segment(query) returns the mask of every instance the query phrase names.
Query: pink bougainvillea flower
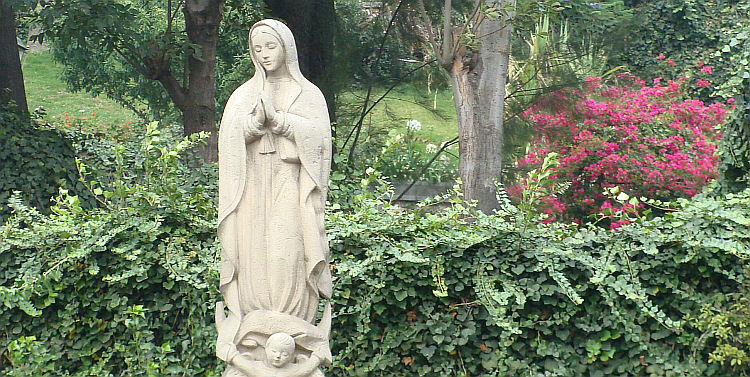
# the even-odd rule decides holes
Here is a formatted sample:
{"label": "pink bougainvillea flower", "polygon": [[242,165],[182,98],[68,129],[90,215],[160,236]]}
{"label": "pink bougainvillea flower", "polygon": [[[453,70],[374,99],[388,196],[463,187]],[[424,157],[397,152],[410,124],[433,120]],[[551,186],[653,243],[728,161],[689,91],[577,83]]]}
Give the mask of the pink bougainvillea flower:
{"label": "pink bougainvillea flower", "polygon": [[653,81],[655,86],[657,84],[661,81],[661,78],[659,77],[655,78],[654,79]]}
{"label": "pink bougainvillea flower", "polygon": [[701,71],[710,75],[711,73],[712,75],[712,68],[710,66],[706,65],[701,68]]}
{"label": "pink bougainvillea flower", "polygon": [[726,102],[729,104],[733,103],[735,101],[734,98],[729,98]]}
{"label": "pink bougainvillea flower", "polygon": [[658,60],[662,60],[666,58],[664,55],[660,55],[655,58]]}
{"label": "pink bougainvillea flower", "polygon": [[[716,130],[726,115],[726,106],[718,103],[707,105],[699,100],[685,97],[685,85],[680,85],[680,81],[691,82],[683,78],[660,85],[661,80],[655,79],[652,87],[631,75],[619,75],[619,79],[631,81],[620,86],[609,86],[592,77],[582,90],[554,92],[522,114],[534,127],[537,135],[528,154],[517,163],[520,169],[538,169],[547,154],[554,152],[559,153],[559,164],[550,175],[550,184],[569,183],[570,187],[563,193],[557,193],[540,201],[542,212],[548,215],[545,221],[559,221],[584,223],[597,216],[610,217],[609,225],[614,229],[629,224],[620,216],[638,213],[645,208],[611,200],[602,194],[603,190],[617,186],[631,197],[647,197],[665,201],[696,195],[704,185],[717,177],[718,156],[716,152],[718,137]],[[523,181],[512,191],[517,197],[523,187],[532,183]],[[711,83],[701,79],[698,84],[704,87]],[[726,102],[732,106],[736,100],[731,99]]]}
{"label": "pink bougainvillea flower", "polygon": [[710,85],[710,82],[709,82],[705,80],[698,79],[696,83],[697,86],[702,88],[706,87]]}
{"label": "pink bougainvillea flower", "polygon": [[666,60],[666,63],[671,64],[669,65],[675,66],[675,63],[671,60]]}

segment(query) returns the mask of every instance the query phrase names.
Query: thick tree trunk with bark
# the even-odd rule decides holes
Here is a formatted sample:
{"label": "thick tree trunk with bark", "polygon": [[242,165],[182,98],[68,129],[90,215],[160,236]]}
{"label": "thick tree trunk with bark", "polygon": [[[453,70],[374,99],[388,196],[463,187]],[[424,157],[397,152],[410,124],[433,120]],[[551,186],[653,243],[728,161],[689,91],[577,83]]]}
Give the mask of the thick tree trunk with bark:
{"label": "thick tree trunk with bark", "polygon": [[184,131],[186,135],[204,131],[211,132],[201,153],[204,160],[214,162],[218,160],[218,134],[216,125],[215,102],[215,76],[216,50],[220,25],[222,18],[223,1],[209,0],[188,0],[185,4],[184,11],[187,34],[190,41],[201,47],[200,56],[190,55],[187,60],[187,84],[185,100],[181,109],[183,117]]}
{"label": "thick tree trunk with bark", "polygon": [[146,76],[159,81],[166,90],[173,102],[182,114],[184,134],[189,135],[203,131],[210,133],[209,137],[205,140],[206,144],[200,151],[200,155],[205,162],[216,162],[218,158],[218,134],[216,125],[215,100],[215,67],[219,28],[222,18],[224,2],[215,0],[187,0],[183,9],[186,30],[190,42],[200,47],[200,50],[188,56],[184,69],[183,87],[172,74],[168,60],[162,55],[156,54],[148,60]]}
{"label": "thick tree trunk with bark", "polygon": [[25,90],[22,71],[17,44],[17,38],[14,15],[12,8],[4,1],[0,0],[0,103],[5,104],[14,101],[18,110],[24,112],[28,112]]}
{"label": "thick tree trunk with bark", "polygon": [[272,16],[284,20],[293,33],[297,44],[300,66],[303,75],[320,88],[324,95],[328,104],[330,119],[335,120],[334,88],[333,77],[331,70],[333,61],[333,44],[335,29],[335,9],[333,0],[265,0]]}
{"label": "thick tree trunk with bark", "polygon": [[[465,197],[470,200],[478,200],[478,208],[488,214],[499,207],[496,197],[496,188],[493,180],[501,180],[502,163],[504,102],[510,51],[511,27],[506,17],[493,20],[482,18],[476,30],[478,41],[478,50],[469,70],[464,69],[457,72],[452,79],[462,95],[462,103],[455,102],[457,113],[463,113],[459,118],[459,146],[460,150],[459,167]],[[500,7],[504,1],[486,2],[487,6]]]}
{"label": "thick tree trunk with bark", "polygon": [[[494,181],[501,180],[505,90],[509,61],[512,28],[510,22],[516,0],[476,0],[476,8],[465,25],[453,29],[450,22],[452,5],[451,0],[444,0],[443,11],[442,44],[439,44],[423,0],[418,0],[417,4],[438,62],[449,73],[459,129],[459,171],[465,200],[477,200],[477,209],[489,214],[499,208]],[[477,48],[470,49],[461,42],[463,35],[472,26],[474,30],[474,36]],[[493,20],[483,14],[483,10],[490,7],[496,9],[502,16]]]}
{"label": "thick tree trunk with bark", "polygon": [[[462,181],[462,187],[466,200],[477,200],[477,209],[489,214],[499,207],[496,197],[496,189],[494,181],[501,179],[502,164],[504,101],[510,52],[511,28],[508,17],[503,17],[493,20],[480,15],[476,25],[477,51],[468,51],[463,47],[455,48],[450,61],[445,59],[443,65],[449,72],[457,116],[459,132],[459,174]],[[501,9],[504,3],[513,6],[513,0],[498,0],[485,2],[485,6]],[[453,34],[451,39],[456,45],[459,36]]]}

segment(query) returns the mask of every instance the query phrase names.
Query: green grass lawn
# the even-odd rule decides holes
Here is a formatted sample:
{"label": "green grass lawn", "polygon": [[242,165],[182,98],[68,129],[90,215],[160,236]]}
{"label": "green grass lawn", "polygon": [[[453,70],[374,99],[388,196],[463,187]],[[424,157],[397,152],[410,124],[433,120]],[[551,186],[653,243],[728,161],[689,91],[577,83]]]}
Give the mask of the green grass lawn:
{"label": "green grass lawn", "polygon": [[[449,88],[439,88],[436,95],[434,87],[430,93],[424,85],[402,84],[388,94],[386,98],[381,101],[365,119],[363,124],[365,128],[376,127],[387,129],[395,129],[405,133],[407,121],[414,119],[419,121],[422,126],[419,132],[420,139],[438,145],[457,136],[457,124],[452,94]],[[340,93],[339,99],[341,112],[356,114],[354,121],[358,120],[366,92],[363,88]],[[387,90],[383,88],[375,88],[371,97],[370,103],[379,98]],[[345,129],[349,129],[350,125],[342,124]]]}
{"label": "green grass lawn", "polygon": [[[27,54],[23,67],[27,98],[30,111],[42,105],[46,110],[45,121],[60,126],[91,132],[96,131],[103,132],[114,138],[122,136],[126,124],[140,122],[136,114],[104,96],[93,97],[87,93],[71,93],[60,79],[64,67],[52,61],[51,53],[44,51],[37,51]],[[385,130],[396,129],[405,133],[407,121],[414,119],[419,121],[422,125],[417,137],[426,143],[433,143],[438,145],[443,141],[449,140],[457,135],[456,117],[450,88],[428,89],[425,85],[402,84],[387,95],[364,120],[365,129],[377,128]],[[362,89],[352,89],[339,94],[340,120],[344,129],[351,129],[350,119],[358,119],[366,92]],[[387,88],[375,88],[371,96],[370,105],[384,93]]]}
{"label": "green grass lawn", "polygon": [[29,110],[31,111],[42,105],[46,110],[46,115],[44,120],[53,124],[91,131],[111,132],[130,123],[135,123],[140,120],[136,114],[104,96],[94,97],[85,92],[73,93],[67,90],[66,85],[59,79],[64,68],[53,61],[50,53],[46,51],[37,51],[27,54],[23,68],[24,80]]}

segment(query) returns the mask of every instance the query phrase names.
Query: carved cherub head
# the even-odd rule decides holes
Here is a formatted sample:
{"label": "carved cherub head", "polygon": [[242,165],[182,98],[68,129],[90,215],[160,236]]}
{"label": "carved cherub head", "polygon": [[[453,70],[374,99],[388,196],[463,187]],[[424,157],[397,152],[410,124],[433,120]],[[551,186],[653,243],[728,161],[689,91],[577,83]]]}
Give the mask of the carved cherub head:
{"label": "carved cherub head", "polygon": [[289,334],[283,333],[275,333],[269,337],[266,343],[265,350],[267,362],[274,367],[281,368],[288,364],[292,359],[296,345],[294,339]]}

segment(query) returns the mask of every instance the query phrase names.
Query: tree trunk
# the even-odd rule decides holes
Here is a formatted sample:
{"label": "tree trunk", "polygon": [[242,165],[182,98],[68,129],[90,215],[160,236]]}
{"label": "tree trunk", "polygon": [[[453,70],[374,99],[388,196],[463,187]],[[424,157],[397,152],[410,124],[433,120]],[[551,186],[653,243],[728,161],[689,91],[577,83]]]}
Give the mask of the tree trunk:
{"label": "tree trunk", "polygon": [[186,69],[187,73],[187,86],[184,90],[184,101],[178,105],[182,113],[183,119],[184,133],[188,135],[202,131],[211,133],[205,145],[201,150],[201,156],[205,162],[214,162],[218,160],[218,136],[216,124],[215,101],[215,75],[216,49],[224,2],[213,0],[188,0],[185,4],[184,10],[186,29],[190,42],[200,46],[199,53],[188,56]]}
{"label": "tree trunk", "polygon": [[272,16],[284,20],[293,33],[297,44],[300,66],[303,75],[321,89],[327,102],[331,122],[335,121],[334,84],[331,70],[333,61],[333,42],[335,30],[335,9],[333,0],[265,0]]}
{"label": "tree trunk", "polygon": [[18,50],[14,14],[12,9],[5,0],[0,0],[0,104],[6,104],[12,101],[16,104],[17,110],[28,113],[28,108],[26,97],[22,70]]}
{"label": "tree trunk", "polygon": [[[507,17],[491,20],[485,17],[481,19],[476,30],[478,50],[469,56],[466,52],[460,51],[453,56],[452,66],[449,71],[459,126],[459,171],[464,195],[467,200],[477,200],[477,209],[489,214],[499,208],[494,181],[501,179],[502,159],[504,102],[510,51],[511,27]],[[485,4],[499,9],[504,2],[513,6],[513,0],[496,0]]]}

